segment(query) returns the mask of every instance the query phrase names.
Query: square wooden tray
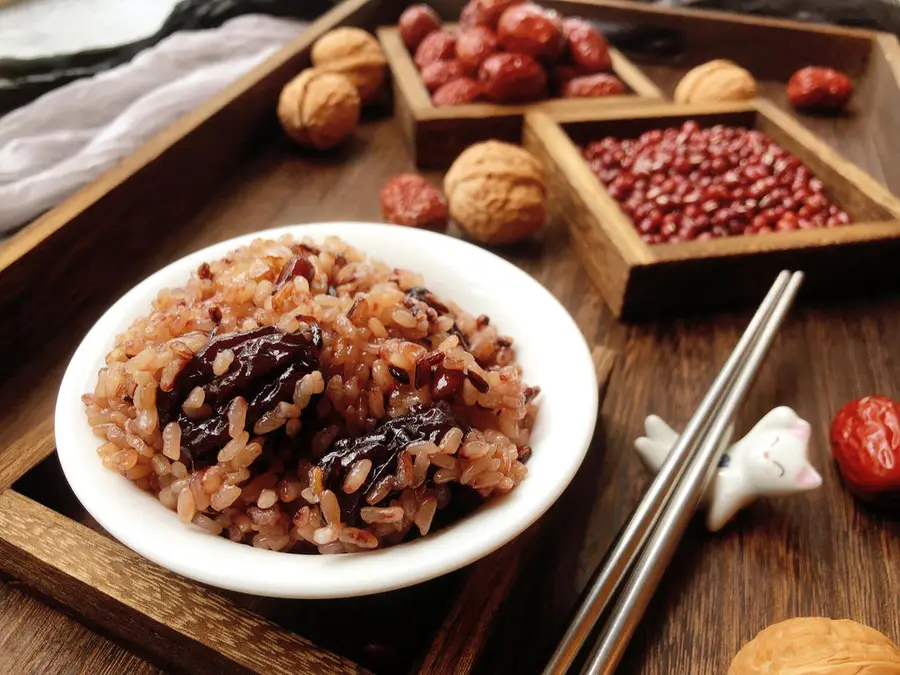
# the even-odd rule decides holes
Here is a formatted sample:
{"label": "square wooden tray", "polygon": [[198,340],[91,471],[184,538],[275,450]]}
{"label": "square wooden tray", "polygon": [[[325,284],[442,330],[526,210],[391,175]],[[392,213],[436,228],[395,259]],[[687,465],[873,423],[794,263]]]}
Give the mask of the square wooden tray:
{"label": "square wooden tray", "polygon": [[[546,170],[555,213],[568,222],[573,242],[582,263],[617,317],[638,318],[732,306],[758,298],[782,268],[800,269],[807,273],[806,292],[830,295],[870,286],[875,277],[893,277],[891,270],[876,271],[884,259],[900,252],[900,201],[868,174],[844,159],[797,121],[768,102],[760,100],[749,103],[702,105],[662,104],[578,114],[563,112],[527,114],[523,144],[540,158]],[[632,222],[590,170],[578,147],[607,136],[633,139],[645,131],[675,126],[694,119],[706,128],[718,124],[758,129],[799,158],[824,185],[831,199],[850,214],[855,224],[838,228],[776,233],[758,236],[734,236],[713,240],[649,246],[642,241]]]}
{"label": "square wooden tray", "polygon": [[[566,537],[540,550],[524,538],[471,568],[414,588],[365,600],[307,602],[267,601],[216,591],[176,577],[130,553],[98,530],[66,489],[53,454],[53,408],[59,380],[76,344],[107,307],[142,278],[187,253],[234,236],[290,223],[343,219],[378,220],[378,191],[388,176],[413,168],[396,121],[369,114],[351,144],[333,154],[300,153],[282,138],[273,110],[281,87],[307,65],[310,44],[339,24],[370,29],[394,23],[408,3],[397,0],[347,0],[258,68],[170,126],[68,200],[0,244],[0,407],[0,569],[174,672],[394,672],[469,673],[489,638],[484,672],[532,671],[547,657],[575,593],[574,564],[580,560],[582,579],[605,551],[618,523],[626,517],[646,476],[624,456],[645,410],[666,411],[645,396],[618,397],[609,405],[611,442],[604,448],[602,423],[580,482],[538,525]],[[567,14],[674,30],[683,39],[684,53],[641,63],[642,70],[667,94],[689,65],[711,58],[734,58],[758,75],[764,93],[778,102],[788,70],[810,59],[844,68],[857,78],[856,114],[848,118],[804,120],[821,139],[883,169],[878,178],[899,190],[900,129],[895,118],[900,99],[896,73],[900,50],[893,35],[604,0],[543,2]],[[706,575],[688,583],[696,601],[684,626],[650,624],[633,644],[632,672],[683,672],[686,657],[717,673],[749,634],[747,624],[731,621],[716,608],[735,606],[737,592],[723,579],[711,604]],[[538,241],[500,253],[531,273],[566,305],[592,345],[622,344],[630,333],[616,324],[572,257],[566,228],[551,226]],[[643,380],[654,352],[652,341],[640,339],[629,348],[642,367],[622,369],[624,384],[667,381],[668,363],[658,379]],[[734,547],[711,542],[706,548],[711,574],[741,563]],[[689,650],[670,650],[698,625],[718,625],[716,639],[692,642]],[[702,390],[678,380],[676,401],[688,412]],[[261,636],[259,648],[242,648],[222,626],[230,622],[242,637]],[[545,550],[559,551],[561,583],[546,572]],[[458,16],[464,0],[436,0],[433,5],[446,17]],[[168,588],[183,592],[191,612],[166,606]],[[781,556],[763,534],[748,536],[757,550]],[[407,626],[415,637],[398,646],[395,625]],[[861,551],[859,558],[877,562],[883,543]],[[751,581],[766,583],[771,565],[757,569]],[[768,607],[756,606],[755,625],[772,616]],[[608,372],[611,352],[600,350],[600,367]],[[506,597],[521,569],[521,592]],[[710,364],[707,358],[688,369],[692,377]],[[48,634],[62,630],[48,612]],[[783,53],[759,48],[762,43],[780,44]],[[853,138],[874,139],[864,150]],[[501,607],[511,620],[497,621]]]}
{"label": "square wooden tray", "polygon": [[663,98],[661,91],[624,56],[613,48],[610,52],[615,73],[630,91],[626,94],[592,99],[557,99],[518,105],[501,105],[481,103],[447,107],[435,107],[412,58],[395,27],[382,27],[377,30],[392,74],[395,112],[403,127],[406,142],[418,166],[425,168],[446,168],[468,145],[492,138],[519,144],[521,139],[523,116],[529,109],[551,112],[587,111],[631,104],[641,100],[657,101]]}

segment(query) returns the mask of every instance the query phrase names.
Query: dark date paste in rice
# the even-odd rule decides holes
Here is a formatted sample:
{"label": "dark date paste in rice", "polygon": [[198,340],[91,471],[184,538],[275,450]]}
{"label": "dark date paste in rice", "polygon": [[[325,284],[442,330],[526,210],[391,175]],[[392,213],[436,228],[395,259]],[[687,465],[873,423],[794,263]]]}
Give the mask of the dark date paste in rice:
{"label": "dark date paste in rice", "polygon": [[287,236],[277,240],[257,240],[217,261],[202,264],[183,288],[161,290],[149,315],[138,319],[115,342],[93,392],[83,397],[90,424],[103,443],[97,451],[104,464],[153,494],[187,524],[260,548],[297,553],[342,553],[392,545],[430,530],[480,501],[511,490],[524,479],[538,390],[523,383],[510,338],[499,335],[486,316],[472,317],[448,299],[435,297],[418,274],[387,267],[333,237],[320,244]]}

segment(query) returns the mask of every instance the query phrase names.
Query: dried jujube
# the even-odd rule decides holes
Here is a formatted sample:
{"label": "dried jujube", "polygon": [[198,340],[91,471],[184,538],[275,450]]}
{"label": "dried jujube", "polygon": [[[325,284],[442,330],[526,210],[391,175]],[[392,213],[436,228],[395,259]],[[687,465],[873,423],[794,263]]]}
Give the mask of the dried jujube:
{"label": "dried jujube", "polygon": [[[372,432],[355,438],[345,438],[334,442],[328,452],[317,464],[323,471],[325,487],[337,495],[341,510],[341,521],[352,526],[360,525],[360,509],[368,504],[365,498],[370,489],[385,478],[396,474],[398,455],[413,443],[427,441],[437,445],[448,431],[454,428],[466,429],[453,415],[451,409],[445,404],[413,406],[407,415],[388,421]],[[371,461],[371,467],[362,486],[350,495],[341,489],[347,473],[357,462],[364,459]],[[388,494],[396,494],[392,489]]]}
{"label": "dried jujube", "polygon": [[446,226],[448,217],[448,205],[442,194],[422,177],[415,174],[402,174],[390,180],[381,191],[381,200],[382,214],[386,222],[412,227],[423,227],[433,229],[440,229]]}
{"label": "dried jujube", "polygon": [[402,13],[398,22],[398,28],[402,39],[409,50],[414,51],[429,33],[440,29],[441,24],[439,15],[430,6],[423,4],[417,4],[409,7]]}
{"label": "dried jujube", "polygon": [[[318,344],[321,339],[318,326],[314,324],[307,333],[283,333],[273,326],[264,326],[253,330],[214,337],[187,362],[175,378],[171,390],[159,389],[156,399],[160,428],[175,420],[181,428],[181,450],[195,469],[215,464],[217,452],[229,442],[228,407],[234,398],[241,396],[247,401],[246,428],[252,428],[253,424],[280,402],[290,402],[297,382],[304,376],[320,369]],[[197,418],[188,417],[182,407],[188,396],[198,386],[204,393],[203,405],[210,407],[208,415]],[[214,371],[215,358],[228,349],[235,354],[227,371],[217,376]]]}

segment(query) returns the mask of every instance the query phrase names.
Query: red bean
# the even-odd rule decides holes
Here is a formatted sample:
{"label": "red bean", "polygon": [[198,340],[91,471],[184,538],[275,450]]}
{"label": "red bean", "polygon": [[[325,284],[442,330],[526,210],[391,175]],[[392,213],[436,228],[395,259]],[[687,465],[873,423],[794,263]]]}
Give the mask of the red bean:
{"label": "red bean", "polygon": [[760,131],[718,126],[703,130],[695,121],[688,121],[678,128],[652,129],[633,139],[604,138],[586,145],[581,151],[592,171],[635,224],[643,240],[649,244],[709,239],[723,236],[839,226],[851,222],[849,215],[830,202],[822,185],[797,158],[778,146]]}

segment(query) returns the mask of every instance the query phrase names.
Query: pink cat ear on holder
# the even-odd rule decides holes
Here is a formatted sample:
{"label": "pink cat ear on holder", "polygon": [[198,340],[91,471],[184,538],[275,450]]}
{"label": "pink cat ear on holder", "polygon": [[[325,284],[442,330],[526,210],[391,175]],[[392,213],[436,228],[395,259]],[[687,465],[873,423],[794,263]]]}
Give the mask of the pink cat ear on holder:
{"label": "pink cat ear on holder", "polygon": [[811,427],[809,423],[804,420],[799,420],[791,432],[791,433],[802,441],[806,441],[810,438],[811,432]]}
{"label": "pink cat ear on holder", "polygon": [[809,466],[806,466],[798,473],[795,479],[795,483],[799,488],[808,489],[814,489],[819,487],[822,483],[822,477],[816,470]]}

